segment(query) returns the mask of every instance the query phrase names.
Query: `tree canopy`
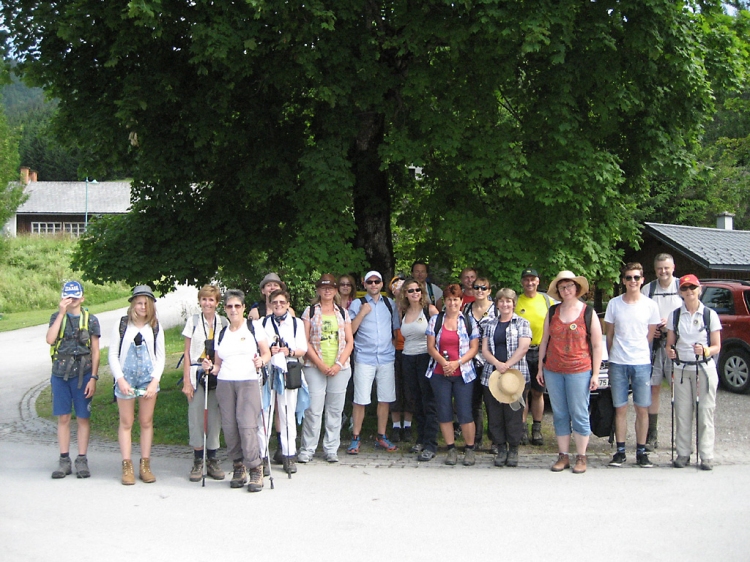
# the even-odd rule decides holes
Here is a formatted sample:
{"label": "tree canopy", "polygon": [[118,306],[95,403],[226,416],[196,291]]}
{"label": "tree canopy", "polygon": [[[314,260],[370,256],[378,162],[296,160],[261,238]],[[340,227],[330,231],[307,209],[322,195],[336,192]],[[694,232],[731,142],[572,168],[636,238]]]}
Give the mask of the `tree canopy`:
{"label": "tree canopy", "polygon": [[[304,275],[324,271],[362,271],[366,265],[390,274],[395,267],[393,240],[404,264],[421,257],[454,273],[471,263],[499,281],[514,281],[522,268],[531,264],[548,276],[565,267],[600,280],[615,278],[623,241],[638,241],[637,209],[649,195],[649,176],[677,177],[692,166],[691,152],[713,107],[715,92],[738,88],[747,59],[736,19],[723,14],[719,3],[658,0],[393,1],[315,0],[301,4],[278,0],[109,0],[4,1],[2,11],[27,79],[58,99],[62,133],[86,149],[91,169],[119,166],[134,170],[133,210],[128,216],[94,222],[80,247],[77,265],[94,280],[154,281],[168,289],[174,281],[206,281],[218,271],[234,277],[254,267]],[[419,178],[409,173],[410,165],[422,169]]]}

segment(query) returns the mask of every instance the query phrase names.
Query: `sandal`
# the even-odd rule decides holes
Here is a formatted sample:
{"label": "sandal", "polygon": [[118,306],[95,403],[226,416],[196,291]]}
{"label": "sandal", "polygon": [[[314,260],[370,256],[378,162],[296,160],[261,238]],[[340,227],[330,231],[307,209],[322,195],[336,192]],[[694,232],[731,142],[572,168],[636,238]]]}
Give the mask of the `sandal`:
{"label": "sandal", "polygon": [[360,449],[360,438],[361,437],[357,436],[352,438],[350,445],[347,449],[347,453],[351,455],[355,455],[359,453]]}

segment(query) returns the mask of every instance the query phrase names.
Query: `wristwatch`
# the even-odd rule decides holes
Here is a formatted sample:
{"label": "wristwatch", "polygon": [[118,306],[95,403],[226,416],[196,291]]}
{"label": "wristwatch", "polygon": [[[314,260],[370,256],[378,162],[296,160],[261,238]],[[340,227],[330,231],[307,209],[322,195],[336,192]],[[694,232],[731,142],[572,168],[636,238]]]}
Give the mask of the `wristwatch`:
{"label": "wristwatch", "polygon": [[92,375],[91,378],[96,381],[100,380],[99,379],[99,376],[97,375]]}

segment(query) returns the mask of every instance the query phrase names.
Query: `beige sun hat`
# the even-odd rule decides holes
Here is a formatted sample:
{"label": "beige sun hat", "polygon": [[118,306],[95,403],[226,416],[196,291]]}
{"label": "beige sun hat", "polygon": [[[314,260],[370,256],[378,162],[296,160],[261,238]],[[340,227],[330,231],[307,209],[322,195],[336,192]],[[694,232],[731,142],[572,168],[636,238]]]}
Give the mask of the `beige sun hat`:
{"label": "beige sun hat", "polygon": [[497,370],[493,371],[489,378],[488,387],[496,400],[501,403],[509,404],[514,411],[516,411],[524,406],[523,395],[526,383],[524,376],[518,369],[508,369],[505,373],[501,373]]}
{"label": "beige sun hat", "polygon": [[576,276],[572,271],[565,270],[558,273],[557,275],[550,284],[548,289],[547,294],[554,299],[559,301],[561,298],[557,289],[557,284],[563,280],[570,280],[575,282],[578,284],[579,288],[576,295],[578,297],[589,292],[589,284],[586,278],[582,276]]}

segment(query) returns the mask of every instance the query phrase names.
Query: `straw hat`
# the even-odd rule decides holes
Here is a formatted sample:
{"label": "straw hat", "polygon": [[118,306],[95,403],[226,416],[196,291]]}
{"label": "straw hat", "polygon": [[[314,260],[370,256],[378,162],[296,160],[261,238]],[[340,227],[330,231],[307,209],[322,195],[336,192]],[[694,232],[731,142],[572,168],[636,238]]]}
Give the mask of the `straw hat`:
{"label": "straw hat", "polygon": [[523,405],[523,394],[526,384],[524,376],[518,369],[508,369],[505,373],[501,373],[497,370],[493,371],[489,378],[488,387],[496,400],[501,403],[509,404],[514,411],[520,409]]}
{"label": "straw hat", "polygon": [[556,300],[562,300],[557,289],[557,284],[563,280],[570,280],[575,282],[578,284],[579,288],[576,295],[578,297],[589,292],[589,284],[585,277],[581,276],[576,276],[572,271],[565,270],[558,273],[549,286],[547,293],[549,296]]}

